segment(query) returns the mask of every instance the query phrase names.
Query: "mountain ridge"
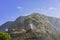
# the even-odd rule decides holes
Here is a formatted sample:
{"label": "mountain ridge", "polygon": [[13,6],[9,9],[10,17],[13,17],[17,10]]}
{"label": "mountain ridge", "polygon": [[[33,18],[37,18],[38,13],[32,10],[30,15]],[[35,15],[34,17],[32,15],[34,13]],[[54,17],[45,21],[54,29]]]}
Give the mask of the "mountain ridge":
{"label": "mountain ridge", "polygon": [[[11,28],[14,26],[18,25],[20,23],[20,24],[24,24],[24,21],[29,18],[29,16],[31,16],[32,18],[37,19],[38,21],[41,20],[43,24],[44,23],[44,24],[49,24],[47,26],[52,26],[52,27],[47,27],[47,30],[48,28],[51,28],[50,30],[52,29],[53,31],[56,31],[56,33],[59,33],[60,32],[59,30],[55,30],[55,28],[60,28],[59,26],[60,26],[59,24],[60,22],[59,21],[60,21],[60,19],[54,17],[50,17],[39,13],[32,13],[31,15],[28,15],[28,16],[21,16],[21,17],[19,17],[16,20],[12,22],[10,21],[5,23],[5,24],[1,25],[1,27],[0,28],[1,30],[5,31],[6,28],[10,29]],[[46,21],[49,21],[49,23],[46,23]],[[36,18],[34,18],[35,16]],[[54,20],[56,20],[54,21]],[[55,26],[57,26],[55,27]],[[54,27],[52,28],[52,27]],[[37,15],[38,15],[38,16]],[[53,26],[52,26],[53,25]],[[58,32],[57,32],[58,31]]]}

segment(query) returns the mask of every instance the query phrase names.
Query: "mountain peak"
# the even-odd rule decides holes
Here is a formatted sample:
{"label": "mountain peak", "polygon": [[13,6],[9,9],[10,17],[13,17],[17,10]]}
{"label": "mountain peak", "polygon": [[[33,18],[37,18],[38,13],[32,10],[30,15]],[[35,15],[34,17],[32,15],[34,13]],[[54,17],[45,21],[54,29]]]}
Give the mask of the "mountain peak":
{"label": "mountain peak", "polygon": [[31,14],[30,15],[30,16],[39,15],[44,15],[40,13],[33,13]]}
{"label": "mountain peak", "polygon": [[[1,26],[0,29],[2,29],[2,30],[6,28],[9,28],[9,29],[13,27],[16,25],[17,26],[17,28],[20,28],[21,29],[21,28],[24,28],[25,26],[28,26],[27,28],[29,28],[30,26],[29,23],[32,23],[34,27],[36,29],[36,26],[37,26],[37,30],[40,26],[45,25],[46,26],[46,31],[48,28],[49,30],[53,30],[54,31],[57,32],[57,33],[60,32],[60,31],[58,31],[58,28],[60,28],[59,26],[60,26],[60,22],[59,22],[60,20],[57,20],[56,18],[49,17],[39,13],[32,13],[31,15],[28,15],[28,16],[21,16],[16,19],[15,21],[12,22],[12,21],[9,21],[2,25]],[[53,19],[55,19],[53,20]],[[25,24],[27,24],[25,25]],[[42,24],[40,25],[40,24]],[[55,20],[55,21],[54,20]],[[39,25],[38,24],[39,24]],[[56,29],[56,30],[55,30]]]}
{"label": "mountain peak", "polygon": [[[59,38],[55,35],[60,34],[60,29],[59,31],[60,25],[60,20],[52,17],[49,17],[45,15],[37,13],[32,13],[31,15],[18,17],[15,21],[11,22],[12,21],[7,22],[0,27],[1,30],[5,31],[6,30],[7,31],[8,29],[9,34],[10,34],[12,39],[15,40],[21,40],[19,39],[23,40],[30,40],[28,39],[33,40],[41,40],[39,39],[44,40],[51,40],[49,39],[54,40],[59,40],[56,38]],[[19,36],[18,37],[18,35],[19,35]],[[23,38],[24,38],[25,39],[23,39]]]}

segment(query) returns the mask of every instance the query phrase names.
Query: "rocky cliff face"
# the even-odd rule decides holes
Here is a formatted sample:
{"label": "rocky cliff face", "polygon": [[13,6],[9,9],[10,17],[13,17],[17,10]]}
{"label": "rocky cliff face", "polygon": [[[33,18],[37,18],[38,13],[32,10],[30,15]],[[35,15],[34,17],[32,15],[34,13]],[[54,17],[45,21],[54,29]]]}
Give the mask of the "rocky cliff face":
{"label": "rocky cliff face", "polygon": [[[60,34],[60,32],[59,27],[60,29],[59,25],[60,21],[59,23],[60,19],[46,16],[41,14],[35,13],[32,14],[27,16],[23,16],[22,18],[22,16],[16,19],[15,21],[11,23],[12,22],[8,22],[1,26],[1,29],[4,30],[5,30],[5,28],[8,28],[8,31],[11,36],[12,40],[59,40],[59,37],[56,35]],[[8,26],[7,27],[7,25],[8,25]],[[10,25],[10,26],[9,27],[9,25]],[[4,29],[3,28],[4,26]]]}
{"label": "rocky cliff face", "polygon": [[11,34],[11,38],[12,36],[11,40],[60,40],[60,38],[54,34],[45,33],[39,32],[32,32],[28,33],[23,33],[15,34]]}

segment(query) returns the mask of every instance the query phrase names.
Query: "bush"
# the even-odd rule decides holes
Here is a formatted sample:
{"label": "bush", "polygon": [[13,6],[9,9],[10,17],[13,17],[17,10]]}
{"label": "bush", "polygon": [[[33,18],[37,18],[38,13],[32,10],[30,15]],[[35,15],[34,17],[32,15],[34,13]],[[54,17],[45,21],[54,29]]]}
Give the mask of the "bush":
{"label": "bush", "polygon": [[10,35],[8,33],[4,32],[0,32],[0,40],[10,40]]}

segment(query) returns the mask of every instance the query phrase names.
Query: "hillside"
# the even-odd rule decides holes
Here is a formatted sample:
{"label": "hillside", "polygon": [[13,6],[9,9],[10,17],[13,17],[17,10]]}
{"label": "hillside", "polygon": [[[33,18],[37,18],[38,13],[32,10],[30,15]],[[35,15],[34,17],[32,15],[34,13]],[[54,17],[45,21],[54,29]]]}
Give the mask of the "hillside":
{"label": "hillside", "polygon": [[3,31],[5,31],[7,27],[8,31],[8,33],[11,35],[12,39],[13,40],[59,40],[59,37],[56,35],[60,34],[60,29],[59,31],[60,26],[59,28],[60,24],[59,26],[60,22],[60,19],[53,17],[46,16],[42,14],[36,13],[32,13],[31,15],[18,17],[14,22],[11,22],[11,21],[4,23],[6,24],[1,25],[0,29]]}

